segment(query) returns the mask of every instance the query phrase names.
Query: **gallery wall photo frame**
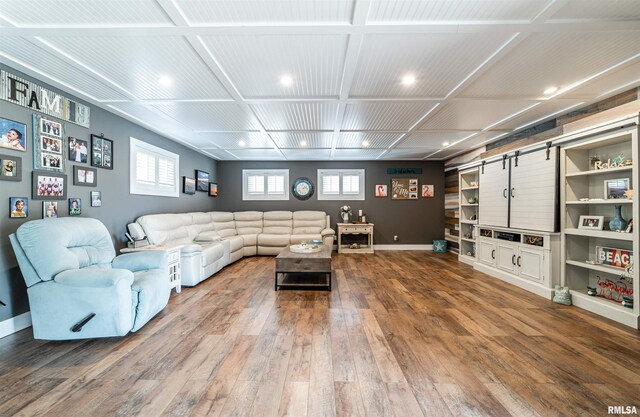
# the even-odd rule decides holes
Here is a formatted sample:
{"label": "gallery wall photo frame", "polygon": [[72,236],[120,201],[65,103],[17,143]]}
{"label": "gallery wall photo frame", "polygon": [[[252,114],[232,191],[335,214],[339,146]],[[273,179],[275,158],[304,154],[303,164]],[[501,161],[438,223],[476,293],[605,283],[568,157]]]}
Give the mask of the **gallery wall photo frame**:
{"label": "gallery wall photo frame", "polygon": [[418,200],[418,178],[392,178],[391,183],[391,200]]}
{"label": "gallery wall photo frame", "polygon": [[218,195],[218,184],[216,183],[209,183],[209,186],[208,195],[212,197],[217,197]]}
{"label": "gallery wall photo frame", "polygon": [[22,159],[23,158],[11,155],[0,154],[0,180],[9,181],[14,181],[18,182],[22,181]]}
{"label": "gallery wall photo frame", "polygon": [[97,186],[97,169],[81,166],[73,165],[73,185],[80,186],[88,186],[93,187]]}
{"label": "gallery wall photo frame", "polygon": [[184,176],[183,177],[183,193],[192,195],[196,193],[196,179]]}
{"label": "gallery wall photo frame", "polygon": [[209,179],[210,177],[208,172],[203,171],[195,169],[195,173],[196,185],[196,190],[198,191],[202,191],[207,192],[209,188],[208,189]]}
{"label": "gallery wall photo frame", "polygon": [[66,147],[63,140],[65,129],[65,124],[51,119],[46,118],[34,113],[33,116],[33,146],[34,170],[47,170],[61,172],[65,172],[65,155]]}
{"label": "gallery wall photo frame", "polygon": [[68,182],[67,181],[67,175],[48,171],[32,171],[32,199],[37,200],[58,200],[65,199],[67,195]]}
{"label": "gallery wall photo frame", "polygon": [[89,146],[88,141],[84,140],[74,137],[69,136],[67,140],[68,154],[68,160],[78,163],[87,163],[88,161]]}
{"label": "gallery wall photo frame", "polygon": [[91,134],[91,166],[107,169],[113,169],[114,162],[113,157],[114,147],[113,140],[105,138],[103,135],[99,135]]}
{"label": "gallery wall photo frame", "polygon": [[27,197],[9,197],[9,208],[10,218],[28,218],[29,203]]}
{"label": "gallery wall photo frame", "polygon": [[0,117],[0,133],[1,137],[0,144],[0,148],[4,148],[23,152],[27,152],[27,128],[26,124],[13,120]]}
{"label": "gallery wall photo frame", "polygon": [[90,193],[90,197],[91,207],[101,207],[102,205],[102,199],[101,192],[99,191],[91,191]]}

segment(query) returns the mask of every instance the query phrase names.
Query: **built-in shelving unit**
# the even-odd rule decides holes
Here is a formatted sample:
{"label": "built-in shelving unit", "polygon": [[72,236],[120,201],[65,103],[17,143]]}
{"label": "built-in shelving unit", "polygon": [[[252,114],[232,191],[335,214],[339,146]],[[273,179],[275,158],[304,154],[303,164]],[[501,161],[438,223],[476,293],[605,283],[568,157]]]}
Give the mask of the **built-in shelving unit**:
{"label": "built-in shelving unit", "polygon": [[[610,231],[610,222],[615,215],[617,205],[624,220],[640,219],[637,191],[631,199],[617,192],[607,195],[605,183],[612,180],[627,180],[629,189],[638,191],[638,117],[631,123],[627,120],[607,131],[591,134],[585,133],[561,149],[561,179],[562,283],[570,288],[574,305],[632,327],[638,328],[640,313],[638,304],[639,274],[637,266],[630,271],[623,268],[624,264],[632,263],[633,256],[639,252],[638,226],[630,230]],[[609,265],[605,254],[617,256],[618,266]],[[632,299],[632,307],[623,306],[624,297],[628,297],[625,304]],[[595,219],[595,223],[587,223],[586,215]]]}
{"label": "built-in shelving unit", "polygon": [[459,201],[459,215],[460,221],[459,229],[460,233],[459,240],[459,260],[466,263],[473,265],[476,259],[476,225],[478,224],[479,190],[479,172],[477,167],[472,169],[459,172],[459,184],[460,188]]}

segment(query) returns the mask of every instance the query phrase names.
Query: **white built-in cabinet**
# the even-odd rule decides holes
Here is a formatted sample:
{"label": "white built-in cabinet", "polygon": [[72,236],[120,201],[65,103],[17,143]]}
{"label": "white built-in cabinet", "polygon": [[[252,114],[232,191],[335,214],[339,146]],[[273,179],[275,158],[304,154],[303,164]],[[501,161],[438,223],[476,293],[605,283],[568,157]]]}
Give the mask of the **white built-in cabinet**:
{"label": "white built-in cabinet", "polygon": [[479,192],[479,172],[477,168],[472,169],[459,172],[459,256],[459,260],[468,264],[474,264],[476,257],[476,226],[478,222]]}
{"label": "white built-in cabinet", "polygon": [[509,181],[509,169],[508,160],[500,160],[484,164],[480,169],[480,179],[482,186],[479,192],[479,200],[481,203],[479,206],[479,216],[482,220],[482,224],[491,226],[508,227],[509,203],[508,197]]}

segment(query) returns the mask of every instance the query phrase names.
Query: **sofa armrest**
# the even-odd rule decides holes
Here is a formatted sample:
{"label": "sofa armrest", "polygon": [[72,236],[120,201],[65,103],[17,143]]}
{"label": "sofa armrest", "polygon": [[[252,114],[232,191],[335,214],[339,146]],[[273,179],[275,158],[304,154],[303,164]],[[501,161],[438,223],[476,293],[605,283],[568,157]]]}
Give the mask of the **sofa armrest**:
{"label": "sofa armrest", "polygon": [[181,249],[181,254],[185,254],[189,253],[200,252],[203,250],[202,246],[198,244],[186,244],[188,245],[184,245]]}
{"label": "sofa armrest", "polygon": [[167,269],[167,255],[165,251],[157,250],[145,250],[147,251],[142,251],[123,254],[116,257],[112,262],[113,268],[125,269],[134,272],[152,269]]}
{"label": "sofa armrest", "polygon": [[321,236],[326,236],[335,235],[335,231],[332,229],[328,228],[321,230]]}
{"label": "sofa armrest", "polygon": [[105,288],[117,286],[121,281],[130,286],[133,283],[134,277],[131,271],[124,269],[111,269],[89,268],[75,269],[63,271],[54,277],[54,281],[59,284],[77,287]]}

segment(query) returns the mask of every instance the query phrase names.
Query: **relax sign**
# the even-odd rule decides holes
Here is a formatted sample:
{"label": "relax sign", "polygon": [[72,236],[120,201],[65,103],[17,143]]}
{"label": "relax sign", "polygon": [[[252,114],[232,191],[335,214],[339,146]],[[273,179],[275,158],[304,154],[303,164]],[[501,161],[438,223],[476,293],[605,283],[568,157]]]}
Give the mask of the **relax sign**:
{"label": "relax sign", "polygon": [[55,117],[88,128],[90,127],[90,108],[44,88],[36,84],[20,78],[1,69],[0,74],[0,98],[9,102],[38,111],[47,115]]}

